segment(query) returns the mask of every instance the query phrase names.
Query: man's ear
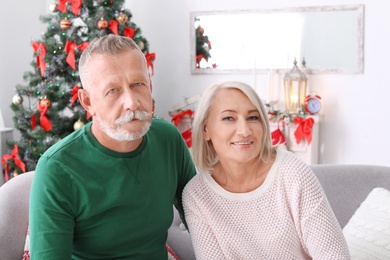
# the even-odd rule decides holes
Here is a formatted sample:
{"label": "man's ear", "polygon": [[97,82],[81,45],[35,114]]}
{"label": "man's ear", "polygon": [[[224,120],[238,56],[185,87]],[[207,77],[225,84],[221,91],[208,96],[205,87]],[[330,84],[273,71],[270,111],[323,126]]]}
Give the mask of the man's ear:
{"label": "man's ear", "polygon": [[93,117],[95,114],[95,112],[91,103],[90,93],[84,89],[79,89],[78,92],[78,96],[80,103],[86,111],[88,111]]}
{"label": "man's ear", "polygon": [[153,87],[153,83],[150,75],[149,75],[150,89],[151,94],[152,93]]}

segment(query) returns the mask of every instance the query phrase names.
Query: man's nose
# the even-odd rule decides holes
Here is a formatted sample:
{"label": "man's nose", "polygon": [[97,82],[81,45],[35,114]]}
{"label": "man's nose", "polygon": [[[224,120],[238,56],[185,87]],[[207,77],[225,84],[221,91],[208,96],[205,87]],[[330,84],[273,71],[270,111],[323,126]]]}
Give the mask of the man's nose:
{"label": "man's nose", "polygon": [[129,110],[134,111],[138,109],[140,105],[140,103],[136,94],[130,89],[128,89],[123,97],[124,110]]}

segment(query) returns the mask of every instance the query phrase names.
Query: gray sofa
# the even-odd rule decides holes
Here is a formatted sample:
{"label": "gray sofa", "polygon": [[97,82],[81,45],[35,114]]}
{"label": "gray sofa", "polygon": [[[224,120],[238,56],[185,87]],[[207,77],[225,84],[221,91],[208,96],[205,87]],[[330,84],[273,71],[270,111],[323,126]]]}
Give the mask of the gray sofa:
{"label": "gray sofa", "polygon": [[[355,211],[360,205],[371,191],[374,187],[382,187],[390,190],[390,167],[365,165],[311,165],[312,168],[323,187],[330,203],[341,226],[344,227]],[[0,187],[0,260],[22,260],[23,252],[26,231],[28,224],[28,209],[29,191],[34,172],[30,172],[16,177]],[[190,237],[187,231],[183,230],[180,219],[175,210],[175,217],[168,233],[168,244],[182,260],[190,260],[195,258],[191,243]]]}

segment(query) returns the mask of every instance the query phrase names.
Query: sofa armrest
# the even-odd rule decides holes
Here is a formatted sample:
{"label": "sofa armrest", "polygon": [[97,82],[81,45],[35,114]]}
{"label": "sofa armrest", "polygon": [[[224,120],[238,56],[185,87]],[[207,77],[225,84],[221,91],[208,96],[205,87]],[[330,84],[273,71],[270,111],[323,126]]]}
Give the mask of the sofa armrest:
{"label": "sofa armrest", "polygon": [[319,180],[324,190],[330,204],[342,228],[346,225],[354,213],[372,190],[376,187],[381,187],[390,190],[390,167],[385,166],[367,165],[329,165],[312,165],[310,166]]}

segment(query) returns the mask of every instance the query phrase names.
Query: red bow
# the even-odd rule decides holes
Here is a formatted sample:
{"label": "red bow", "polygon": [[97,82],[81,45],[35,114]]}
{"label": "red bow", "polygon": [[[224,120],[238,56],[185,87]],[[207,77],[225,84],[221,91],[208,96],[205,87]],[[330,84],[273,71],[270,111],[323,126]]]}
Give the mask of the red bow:
{"label": "red bow", "polygon": [[185,141],[188,148],[191,148],[192,144],[192,129],[189,129],[181,133],[182,136]]}
{"label": "red bow", "polygon": [[280,129],[281,128],[279,128],[275,130],[271,133],[272,141],[272,145],[282,145],[286,143],[285,138],[283,134]]}
{"label": "red bow", "polygon": [[18,147],[15,143],[13,150],[11,154],[7,154],[2,157],[2,164],[5,164],[5,181],[8,181],[9,179],[8,173],[9,169],[9,166],[7,162],[10,159],[14,161],[16,166],[17,166],[24,172],[26,172],[25,165],[22,160],[18,157]]}
{"label": "red bow", "polygon": [[72,107],[74,103],[78,98],[78,90],[81,88],[77,85],[75,85],[72,90],[72,97],[70,102],[71,104]]}
{"label": "red bow", "polygon": [[38,102],[38,108],[40,112],[40,124],[41,126],[46,132],[51,130],[52,129],[52,125],[49,119],[47,118],[46,113],[49,108],[49,106],[41,106],[41,104],[42,103]]}
{"label": "red bow", "polygon": [[124,30],[124,36],[128,37],[128,38],[132,39],[135,33],[135,29],[134,28],[126,27]]}
{"label": "red bow", "polygon": [[114,20],[110,20],[109,25],[109,29],[116,35],[118,35],[118,24],[119,24],[118,22]]}
{"label": "red bow", "polygon": [[65,47],[65,52],[69,52],[68,53],[66,60],[69,65],[74,69],[72,70],[76,70],[76,65],[75,52],[75,48],[79,49],[79,50],[83,51],[88,47],[89,43],[90,42],[85,42],[76,47],[76,45],[74,42],[68,41],[67,40]]}
{"label": "red bow", "polygon": [[305,138],[308,144],[308,146],[311,142],[312,138],[312,131],[311,131],[314,124],[314,120],[313,118],[309,118],[305,119],[300,117],[295,117],[294,119],[294,123],[299,125],[294,133],[294,136],[295,134],[297,144],[299,144],[302,139]]}
{"label": "red bow", "polygon": [[71,2],[72,12],[77,16],[79,14],[82,3],[82,0],[59,0],[57,8],[62,12],[66,12],[66,6],[67,2]]}
{"label": "red bow", "polygon": [[153,70],[152,71],[151,75],[154,75],[154,68],[153,61],[155,60],[156,54],[154,53],[146,53],[145,56],[147,64],[148,69],[149,67]]}
{"label": "red bow", "polygon": [[44,77],[44,73],[46,68],[46,64],[44,60],[46,53],[46,48],[44,44],[45,43],[32,42],[32,46],[34,50],[34,54],[35,53],[39,50],[40,51],[38,56],[36,57],[37,59],[36,63],[38,68],[39,66],[40,68],[42,77]]}
{"label": "red bow", "polygon": [[171,123],[172,122],[173,122],[175,126],[179,126],[178,125],[183,116],[186,115],[192,116],[193,112],[191,109],[189,109],[185,111],[182,111],[173,116],[172,117]]}

